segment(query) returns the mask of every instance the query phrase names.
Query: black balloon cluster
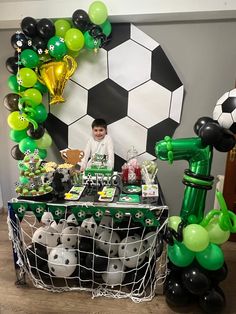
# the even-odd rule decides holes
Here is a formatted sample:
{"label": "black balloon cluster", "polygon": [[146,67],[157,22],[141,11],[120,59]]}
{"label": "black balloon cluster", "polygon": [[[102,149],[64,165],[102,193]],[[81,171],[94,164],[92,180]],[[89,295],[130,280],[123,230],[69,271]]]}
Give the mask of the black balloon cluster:
{"label": "black balloon cluster", "polygon": [[223,292],[219,285],[220,282],[226,279],[228,271],[226,263],[222,268],[214,271],[203,269],[200,265],[195,262],[191,265],[185,268],[181,268],[176,266],[169,262],[169,273],[166,279],[164,287],[164,293],[166,298],[166,302],[170,305],[175,306],[184,306],[192,304],[197,302],[204,312],[209,313],[220,313],[224,309],[225,305],[225,297]]}
{"label": "black balloon cluster", "polygon": [[102,27],[91,22],[89,16],[86,11],[79,9],[73,13],[72,18],[73,25],[84,33],[88,31],[90,36],[95,40],[99,41],[100,42],[99,47],[100,48],[104,47],[109,40],[109,36],[106,36],[106,35],[103,31]]}
{"label": "black balloon cluster", "polygon": [[211,145],[217,150],[221,152],[227,152],[229,151],[235,146],[236,142],[234,135],[231,131],[220,126],[218,122],[209,117],[202,117],[197,120],[197,121],[194,126],[194,132],[202,139],[202,143],[205,145]]}

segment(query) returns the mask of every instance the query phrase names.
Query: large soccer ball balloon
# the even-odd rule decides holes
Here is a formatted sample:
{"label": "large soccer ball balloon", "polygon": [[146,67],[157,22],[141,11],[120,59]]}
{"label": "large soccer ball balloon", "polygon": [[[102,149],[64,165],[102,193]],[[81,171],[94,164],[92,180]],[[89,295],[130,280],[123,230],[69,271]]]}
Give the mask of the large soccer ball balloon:
{"label": "large soccer ball balloon", "polygon": [[130,268],[133,268],[138,266],[141,265],[145,258],[146,252],[146,248],[142,241],[139,237],[135,236],[131,236],[124,238],[121,242],[119,246],[118,254],[121,260],[124,264],[126,266]]}
{"label": "large soccer ball balloon", "polygon": [[77,243],[78,235],[78,230],[77,228],[73,226],[70,226],[63,229],[60,236],[60,240],[63,245],[67,247],[75,248]]}
{"label": "large soccer ball balloon", "polygon": [[120,242],[120,238],[118,234],[114,231],[110,230],[104,230],[98,237],[97,242],[97,246],[107,254],[108,256],[113,257],[116,255],[118,251],[118,247]]}
{"label": "large soccer ball balloon", "polygon": [[76,250],[63,247],[63,245],[59,245],[51,250],[48,257],[48,266],[50,270],[51,273],[57,277],[62,277],[64,278],[70,276],[74,271],[77,265],[77,254]]}
{"label": "large soccer ball balloon", "polygon": [[41,227],[37,229],[34,233],[32,237],[32,242],[35,243],[39,243],[45,245],[49,247],[56,247],[59,241],[59,235],[55,229],[50,226],[44,226],[46,227]]}
{"label": "large soccer ball balloon", "polygon": [[123,281],[125,276],[124,268],[125,270],[125,268],[121,261],[117,258],[118,259],[114,258],[109,260],[109,264],[108,265],[107,270],[102,276],[103,279],[106,284],[112,286],[120,285]]}
{"label": "large soccer ball balloon", "polygon": [[217,102],[213,112],[213,119],[217,121],[222,127],[228,129],[235,134],[236,134],[236,89],[233,89],[233,90],[226,92]]}

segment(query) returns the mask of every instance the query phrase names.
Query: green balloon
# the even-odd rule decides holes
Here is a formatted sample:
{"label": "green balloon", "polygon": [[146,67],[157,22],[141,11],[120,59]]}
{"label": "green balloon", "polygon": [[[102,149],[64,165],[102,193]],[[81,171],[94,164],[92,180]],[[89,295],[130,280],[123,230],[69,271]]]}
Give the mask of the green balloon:
{"label": "green balloon", "polygon": [[18,93],[23,91],[27,89],[26,88],[18,84],[17,79],[15,75],[12,75],[8,77],[8,87],[14,92]]}
{"label": "green balloon", "polygon": [[22,114],[18,111],[12,111],[8,116],[7,120],[8,124],[12,129],[20,131],[26,129],[28,127],[29,123],[27,119],[27,117],[23,112]]}
{"label": "green balloon", "polygon": [[218,217],[214,217],[208,224],[205,228],[208,231],[209,237],[210,242],[217,244],[222,244],[226,242],[229,238],[230,234],[230,231],[224,231],[220,228],[219,221]]}
{"label": "green balloon", "polygon": [[41,149],[45,149],[51,146],[52,142],[52,139],[50,135],[46,133],[44,133],[44,134],[40,139],[36,140],[37,146],[37,147]]}
{"label": "green balloon", "polygon": [[89,7],[88,14],[90,19],[92,23],[99,25],[104,23],[106,21],[108,14],[106,6],[102,1],[94,1]]}
{"label": "green balloon", "polygon": [[65,35],[65,42],[69,50],[76,51],[78,51],[82,49],[84,45],[84,38],[83,34],[80,30],[75,28],[72,28],[68,30]]}
{"label": "green balloon", "polygon": [[106,20],[101,26],[103,33],[108,37],[111,33],[112,29],[111,22],[110,24],[109,20]]}
{"label": "green balloon", "polygon": [[98,48],[96,49],[98,49],[101,43],[101,41],[99,38],[98,40],[93,38],[89,33],[87,30],[84,34],[85,47],[90,50]]}
{"label": "green balloon", "polygon": [[34,107],[34,112],[30,114],[31,118],[37,122],[40,123],[44,122],[47,118],[48,114],[46,109],[44,105],[42,104],[37,105],[39,106]]}
{"label": "green balloon", "polygon": [[22,153],[26,153],[26,151],[30,151],[32,154],[37,147],[35,140],[34,140],[29,137],[25,137],[27,138],[22,139],[19,144],[19,148]]}
{"label": "green balloon", "polygon": [[50,55],[58,60],[62,58],[67,52],[67,47],[65,43],[63,38],[62,37],[54,36],[49,39],[47,46]]}
{"label": "green balloon", "polygon": [[24,138],[27,137],[27,131],[26,129],[22,130],[16,130],[12,129],[11,131],[10,129],[10,133],[9,135],[11,140],[18,143]]}
{"label": "green balloon", "polygon": [[29,183],[29,179],[23,176],[20,176],[19,179],[20,183],[23,184],[28,184]]}
{"label": "green balloon", "polygon": [[39,153],[38,153],[41,159],[45,159],[47,156],[47,150],[45,149],[39,149]]}
{"label": "green balloon", "polygon": [[[31,98],[32,102],[28,102],[26,101],[24,102],[28,105],[32,105],[31,106],[32,107],[34,107],[38,105],[42,102],[42,94],[37,89],[33,88],[30,88],[28,89],[24,92],[22,96],[25,97]],[[33,103],[35,105],[33,106],[32,106]]]}
{"label": "green balloon", "polygon": [[21,68],[17,74],[17,82],[22,86],[28,88],[33,86],[37,81],[37,76],[35,72],[32,69],[28,68]]}
{"label": "green balloon", "polygon": [[181,222],[181,218],[178,216],[171,216],[170,218],[169,216],[168,222],[168,226],[173,229],[177,232],[179,223]]}
{"label": "green balloon", "polygon": [[48,91],[47,87],[43,84],[38,81],[37,81],[35,85],[32,87],[38,90],[43,94],[47,93]]}
{"label": "green balloon", "polygon": [[70,22],[64,19],[58,19],[60,20],[56,20],[54,24],[55,25],[56,35],[57,36],[64,38],[66,33],[71,27],[70,23],[68,23]]}
{"label": "green balloon", "polygon": [[20,55],[20,59],[23,65],[27,68],[34,68],[38,66],[39,62],[39,58],[36,52],[30,49],[25,49],[27,50],[22,51]]}
{"label": "green balloon", "polygon": [[196,253],[196,258],[199,264],[206,269],[211,270],[217,270],[221,268],[223,266],[224,262],[224,256],[223,252],[219,246],[215,244],[211,243],[209,245],[204,251]]}
{"label": "green balloon", "polygon": [[193,261],[195,257],[195,253],[187,249],[186,247],[183,243],[179,242],[175,242],[173,246],[168,245],[168,249],[167,250],[170,261],[175,265],[179,267],[185,267],[191,264]]}
{"label": "green balloon", "polygon": [[27,170],[28,169],[26,165],[25,166],[24,161],[23,163],[21,159],[19,162],[18,160],[18,168],[20,171],[23,170]]}
{"label": "green balloon", "polygon": [[188,249],[194,252],[198,252],[202,251],[207,248],[207,247],[209,244],[209,236],[207,231],[201,226],[197,224],[189,224],[183,231],[183,242]]}

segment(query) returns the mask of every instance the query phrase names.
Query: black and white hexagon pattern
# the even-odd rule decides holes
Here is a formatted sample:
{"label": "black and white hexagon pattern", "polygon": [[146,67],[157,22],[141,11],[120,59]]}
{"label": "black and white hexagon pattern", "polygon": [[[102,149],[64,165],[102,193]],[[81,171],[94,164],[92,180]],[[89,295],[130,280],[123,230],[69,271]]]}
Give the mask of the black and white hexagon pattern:
{"label": "black and white hexagon pattern", "polygon": [[67,83],[64,93],[65,103],[50,106],[50,113],[46,123],[48,130],[60,150],[67,147],[83,149],[91,135],[91,123],[96,118],[104,118],[108,124],[108,132],[113,139],[116,158],[116,168],[120,169],[121,164],[127,159],[127,152],[133,145],[138,152],[140,161],[148,159],[155,159],[154,147],[156,142],[162,139],[166,135],[172,136],[180,122],[184,89],[183,85],[170,62],[159,44],[154,40],[134,25],[127,23],[122,24],[113,24],[112,38],[104,48],[100,49],[98,53],[83,51],[78,58],[78,69]]}
{"label": "black and white hexagon pattern", "polygon": [[225,93],[217,102],[213,112],[213,119],[217,121],[222,127],[228,129],[234,133],[235,135],[236,133],[236,88]]}

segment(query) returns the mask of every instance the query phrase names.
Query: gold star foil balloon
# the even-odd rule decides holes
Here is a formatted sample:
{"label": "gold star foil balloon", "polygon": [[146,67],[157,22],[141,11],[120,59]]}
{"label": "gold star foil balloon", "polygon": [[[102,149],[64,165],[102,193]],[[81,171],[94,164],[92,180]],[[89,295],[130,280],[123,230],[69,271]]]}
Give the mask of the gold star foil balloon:
{"label": "gold star foil balloon", "polygon": [[40,82],[46,85],[49,91],[50,95],[50,104],[54,104],[59,103],[65,101],[62,95],[67,81],[72,76],[74,72],[77,67],[77,63],[74,58],[66,54],[61,61],[51,61],[46,63],[42,65],[38,68],[38,78]]}

